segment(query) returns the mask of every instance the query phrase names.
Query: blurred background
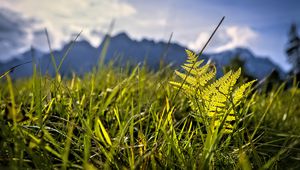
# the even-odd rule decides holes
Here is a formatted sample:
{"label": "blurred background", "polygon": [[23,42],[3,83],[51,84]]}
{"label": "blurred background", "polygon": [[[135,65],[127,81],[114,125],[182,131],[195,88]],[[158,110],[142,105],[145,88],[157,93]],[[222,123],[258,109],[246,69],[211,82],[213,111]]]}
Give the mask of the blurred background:
{"label": "blurred background", "polygon": [[[154,0],[150,1],[130,0],[69,0],[65,1],[55,0],[0,0],[0,74],[13,66],[27,61],[31,61],[33,56],[41,63],[43,72],[52,71],[48,64],[50,60],[49,47],[45,30],[47,29],[50,41],[50,45],[57,60],[63,56],[71,42],[79,32],[83,31],[63,64],[62,72],[66,74],[73,72],[80,74],[90,71],[98,61],[105,37],[112,23],[114,23],[111,33],[110,42],[106,57],[107,61],[111,59],[120,59],[120,64],[129,61],[136,64],[145,60],[150,67],[157,68],[162,58],[168,63],[175,65],[181,64],[185,59],[184,49],[188,48],[197,52],[201,49],[222,17],[226,17],[224,22],[205,51],[204,58],[213,60],[220,68],[237,60],[244,66],[246,73],[256,78],[263,78],[275,70],[281,78],[292,72],[298,72],[300,60],[300,49],[297,25],[300,25],[300,1],[296,0],[275,1],[271,0],[256,0],[242,1],[238,0],[224,1],[213,0],[209,1],[196,1],[168,0],[162,1]],[[29,76],[32,72],[32,65],[24,65],[12,75],[16,77]],[[172,33],[171,43],[167,44]]]}

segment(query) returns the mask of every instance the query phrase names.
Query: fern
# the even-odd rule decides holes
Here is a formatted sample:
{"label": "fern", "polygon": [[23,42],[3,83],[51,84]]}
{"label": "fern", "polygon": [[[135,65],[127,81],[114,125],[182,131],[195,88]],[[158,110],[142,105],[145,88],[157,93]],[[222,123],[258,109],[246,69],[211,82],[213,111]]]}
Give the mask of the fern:
{"label": "fern", "polygon": [[224,130],[225,133],[232,133],[234,129],[231,123],[236,120],[236,107],[240,104],[242,99],[248,94],[244,93],[250,88],[254,81],[249,82],[244,84],[237,88],[236,85],[237,81],[241,73],[241,68],[234,72],[230,71],[220,78],[215,81],[216,71],[216,67],[208,63],[204,64],[204,60],[198,61],[198,57],[193,51],[186,50],[187,56],[187,60],[182,66],[184,73],[175,70],[175,74],[183,81],[179,82],[172,81],[170,82],[174,87],[183,92],[189,99],[190,105],[193,111],[209,122],[203,122],[208,124],[208,128],[206,128],[212,132],[216,130]]}

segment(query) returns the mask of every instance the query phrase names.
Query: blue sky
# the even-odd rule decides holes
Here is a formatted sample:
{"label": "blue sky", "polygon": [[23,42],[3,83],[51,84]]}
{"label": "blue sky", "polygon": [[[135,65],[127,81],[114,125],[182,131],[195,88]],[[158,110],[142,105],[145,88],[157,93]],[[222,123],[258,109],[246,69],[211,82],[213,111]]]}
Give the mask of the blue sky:
{"label": "blue sky", "polygon": [[6,60],[19,53],[26,51],[32,46],[43,51],[48,51],[47,43],[43,31],[46,27],[50,34],[53,48],[61,48],[63,44],[69,41],[73,38],[75,34],[83,30],[81,38],[89,40],[93,46],[98,46],[111,21],[114,19],[116,23],[114,29],[113,34],[117,34],[118,32],[125,31],[133,38],[138,40],[144,38],[167,41],[173,31],[173,41],[189,47],[196,51],[200,49],[222,16],[226,17],[224,23],[221,28],[217,33],[206,52],[217,52],[237,47],[246,47],[250,49],[257,55],[270,58],[286,70],[290,68],[284,53],[284,48],[287,41],[287,35],[291,23],[296,22],[300,27],[300,0],[292,0],[218,0],[166,0],[162,1],[154,0],[149,1],[141,0],[68,0],[64,1],[58,0],[0,0],[0,50],[3,51],[0,55],[0,60]]}

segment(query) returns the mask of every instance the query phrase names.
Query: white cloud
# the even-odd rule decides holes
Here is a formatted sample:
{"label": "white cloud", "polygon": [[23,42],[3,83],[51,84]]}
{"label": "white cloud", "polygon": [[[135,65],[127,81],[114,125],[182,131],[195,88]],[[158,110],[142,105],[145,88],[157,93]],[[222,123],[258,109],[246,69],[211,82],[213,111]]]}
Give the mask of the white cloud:
{"label": "white cloud", "polygon": [[[255,41],[258,36],[258,35],[255,31],[248,27],[242,26],[231,26],[224,29],[218,31],[213,38],[209,45],[209,49],[205,51],[209,51],[218,52],[238,47],[242,47],[240,46],[248,47],[252,45]],[[207,32],[203,32],[199,34],[198,35],[195,41],[189,43],[188,46],[190,49],[197,50],[201,49],[209,38],[209,37],[211,33]]]}
{"label": "white cloud", "polygon": [[[94,35],[94,31],[106,31],[108,26],[113,19],[122,19],[136,14],[136,9],[128,3],[117,0],[69,0],[65,1],[57,0],[45,0],[41,1],[33,0],[15,0],[11,1],[4,1],[5,3],[1,2],[0,6],[20,13],[24,18],[37,20],[31,26],[31,32],[39,32],[45,28],[47,28],[51,39],[52,48],[60,48],[65,43],[74,38],[74,33],[78,33],[83,30],[82,37],[86,38],[90,41],[92,45],[97,46],[101,42],[103,34],[99,34],[98,37]],[[48,47],[43,43],[33,43],[42,41],[37,39],[39,37],[43,39],[43,36],[36,37],[33,42],[28,42],[41,49],[45,49]]]}
{"label": "white cloud", "polygon": [[196,51],[200,49],[204,46],[206,42],[209,38],[210,35],[208,34],[210,33],[205,32],[198,34],[198,35],[195,41],[188,44],[188,47],[191,49]]}
{"label": "white cloud", "polygon": [[137,21],[137,25],[141,26],[142,27],[163,27],[167,25],[167,20],[163,18],[159,18],[161,19],[149,19],[139,20]]}
{"label": "white cloud", "polygon": [[223,45],[220,46],[214,49],[216,50],[214,51],[218,52],[230,49],[241,46],[251,46],[251,45],[255,40],[258,36],[258,35],[255,31],[248,27],[244,27],[232,26],[233,27],[228,27],[225,31],[226,36],[228,36],[229,40],[228,42]]}

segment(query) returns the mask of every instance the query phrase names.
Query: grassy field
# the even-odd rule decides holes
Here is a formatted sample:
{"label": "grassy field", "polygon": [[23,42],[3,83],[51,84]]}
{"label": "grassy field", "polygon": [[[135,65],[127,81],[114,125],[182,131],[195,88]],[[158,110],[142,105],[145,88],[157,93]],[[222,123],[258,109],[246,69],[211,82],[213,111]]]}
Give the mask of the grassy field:
{"label": "grassy field", "polygon": [[[133,68],[117,68],[108,63],[81,77],[74,75],[68,78],[63,78],[58,74],[53,77],[45,75],[41,76],[36,70],[32,77],[12,81],[8,74],[0,79],[0,168],[23,169],[248,169],[300,169],[300,90],[295,86],[287,88],[285,84],[273,84],[272,90],[266,90],[265,85],[250,84],[240,96],[239,103],[232,102],[236,95],[234,89],[241,88],[246,81],[241,77],[232,85],[224,85],[231,91],[225,94],[226,102],[212,113],[211,108],[206,105],[214,96],[223,94],[216,92],[212,95],[204,97],[209,91],[198,91],[197,85],[204,81],[196,82],[194,87],[190,79],[193,71],[187,71],[188,78],[180,78],[180,73],[175,73],[170,67],[165,67],[157,71],[150,71],[145,65]],[[218,81],[212,75],[201,88],[206,89]],[[232,75],[239,72],[233,69]],[[194,70],[201,75],[200,70]],[[174,81],[179,82],[176,87]],[[207,73],[213,70],[208,68]]]}

